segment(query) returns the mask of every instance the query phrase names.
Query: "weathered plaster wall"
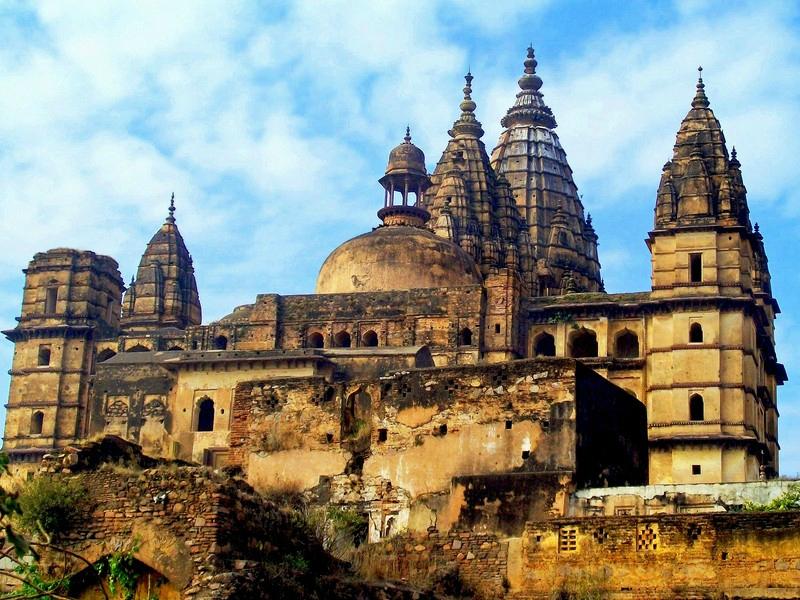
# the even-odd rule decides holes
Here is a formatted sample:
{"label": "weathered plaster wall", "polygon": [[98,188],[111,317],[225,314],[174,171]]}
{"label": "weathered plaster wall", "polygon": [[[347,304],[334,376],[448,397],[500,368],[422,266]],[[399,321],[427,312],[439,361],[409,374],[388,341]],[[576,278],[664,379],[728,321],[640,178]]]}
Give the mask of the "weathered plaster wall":
{"label": "weathered plaster wall", "polygon": [[[644,408],[638,401],[572,360],[546,359],[488,365],[409,370],[371,380],[332,383],[321,379],[247,382],[237,386],[232,409],[230,461],[244,469],[250,482],[259,490],[287,484],[315,490],[333,504],[352,504],[370,516],[370,540],[382,537],[391,518],[394,529],[424,529],[433,524],[443,530],[458,524],[479,530],[520,532],[526,519],[563,514],[580,456],[588,469],[605,472],[606,481],[616,481],[622,471],[630,481],[645,482]],[[585,415],[597,410],[599,419],[582,418],[576,426],[576,403],[586,402]],[[586,398],[575,400],[576,385],[583,390]]]}
{"label": "weathered plaster wall", "polygon": [[788,491],[790,487],[799,482],[790,480],[771,480],[760,482],[713,484],[671,484],[601,488],[590,488],[577,490],[570,498],[568,516],[597,516],[642,515],[685,513],[722,512],[739,509],[748,502],[760,504],[768,503]]}
{"label": "weathered plaster wall", "polygon": [[704,597],[779,598],[797,597],[800,592],[800,512],[786,513],[724,513],[701,515],[663,515],[648,517],[601,517],[562,519],[527,524],[523,540],[523,577],[519,598],[552,598],[553,592],[582,586],[594,593],[605,593],[608,598],[671,598]]}

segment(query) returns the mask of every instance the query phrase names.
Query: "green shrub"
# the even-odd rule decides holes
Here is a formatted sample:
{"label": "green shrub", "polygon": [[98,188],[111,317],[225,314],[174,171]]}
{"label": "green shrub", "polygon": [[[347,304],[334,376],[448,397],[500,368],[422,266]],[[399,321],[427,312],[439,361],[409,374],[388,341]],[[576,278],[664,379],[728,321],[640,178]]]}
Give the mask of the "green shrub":
{"label": "green shrub", "polygon": [[800,483],[796,483],[789,486],[788,490],[768,503],[762,504],[751,502],[747,502],[744,506],[745,512],[778,512],[785,511],[800,510]]}
{"label": "green shrub", "polygon": [[42,530],[49,535],[57,536],[69,530],[81,512],[86,494],[85,488],[77,481],[73,479],[69,480],[58,477],[43,476],[35,478],[26,484],[21,491],[18,498],[21,511],[19,518],[20,525],[32,534]]}

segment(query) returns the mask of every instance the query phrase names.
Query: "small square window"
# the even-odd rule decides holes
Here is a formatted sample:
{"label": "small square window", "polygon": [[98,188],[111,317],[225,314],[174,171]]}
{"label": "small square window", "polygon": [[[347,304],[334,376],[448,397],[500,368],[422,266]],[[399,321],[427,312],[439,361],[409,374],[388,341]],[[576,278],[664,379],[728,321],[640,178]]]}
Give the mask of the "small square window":
{"label": "small square window", "polygon": [[495,326],[495,333],[499,334],[500,332],[501,334],[501,325],[498,323],[496,323]]}
{"label": "small square window", "polygon": [[379,429],[378,430],[378,440],[379,442],[383,442],[387,441],[388,437],[388,430],[385,428],[381,428]]}
{"label": "small square window", "polygon": [[508,430],[512,429],[513,424],[512,420],[506,420],[505,423],[505,429]]}
{"label": "small square window", "polygon": [[701,466],[702,465],[698,465],[694,464],[696,465],[692,465],[692,474],[695,475],[700,475],[702,471]]}

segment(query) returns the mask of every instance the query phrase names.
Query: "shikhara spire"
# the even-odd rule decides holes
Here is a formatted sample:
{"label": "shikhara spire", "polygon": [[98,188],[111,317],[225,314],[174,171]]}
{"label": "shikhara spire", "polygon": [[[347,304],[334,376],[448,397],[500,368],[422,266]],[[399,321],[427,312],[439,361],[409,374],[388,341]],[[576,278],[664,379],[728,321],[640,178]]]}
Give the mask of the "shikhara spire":
{"label": "shikhara spire", "polygon": [[597,236],[593,228],[584,221],[583,209],[566,155],[554,130],[557,125],[551,109],[545,104],[541,90],[542,80],[536,73],[537,63],[532,45],[527,50],[523,74],[518,81],[520,89],[513,104],[501,121],[504,130],[492,154],[491,164],[496,172],[507,178],[516,203],[528,224],[537,259],[537,279],[536,292],[541,295],[560,294],[566,289],[561,280],[568,271],[573,282],[568,287],[577,291],[600,291],[603,287],[597,255]]}
{"label": "shikhara spire", "polygon": [[655,223],[657,229],[694,224],[711,224],[740,225],[750,228],[746,192],[741,175],[739,162],[734,147],[729,158],[722,129],[711,108],[702,77],[702,67],[698,67],[699,76],[690,110],[681,123],[676,139],[672,159],[665,164],[657,197]]}
{"label": "shikhara spire", "polygon": [[122,327],[126,329],[173,327],[181,329],[201,323],[201,309],[192,259],[176,224],[174,194],[170,198],[167,218],[148,244],[143,254],[136,274],[126,292],[123,302]]}

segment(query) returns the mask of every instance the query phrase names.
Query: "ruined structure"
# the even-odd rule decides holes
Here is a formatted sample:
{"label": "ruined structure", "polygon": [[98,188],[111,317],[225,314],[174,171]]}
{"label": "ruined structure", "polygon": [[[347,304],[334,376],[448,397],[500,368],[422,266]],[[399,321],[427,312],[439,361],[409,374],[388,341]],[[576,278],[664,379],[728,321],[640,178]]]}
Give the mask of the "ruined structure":
{"label": "ruined structure", "polygon": [[16,345],[4,446],[18,470],[34,469],[43,454],[96,434],[113,433],[141,444],[149,454],[239,469],[257,489],[296,482],[321,501],[356,507],[369,517],[371,540],[392,535],[400,529],[457,528],[520,534],[526,521],[566,514],[571,492],[593,486],[756,481],[778,475],[777,388],[787,376],[774,351],[773,322],[776,312],[761,233],[750,222],[739,161],[728,148],[700,81],[655,195],[655,222],[647,243],[653,259],[650,291],[614,295],[603,292],[594,234],[556,134],[553,113],[544,103],[530,48],[516,101],[503,120],[504,130],[491,159],[486,151],[469,74],[449,141],[431,176],[410,134],[389,154],[377,229],[340,244],[321,266],[314,295],[263,294],[217,321],[203,325],[193,265],[170,205],[168,218],[148,244],[134,280],[125,290],[114,259],[61,248],[36,255],[28,268],[19,326],[5,333]]}

